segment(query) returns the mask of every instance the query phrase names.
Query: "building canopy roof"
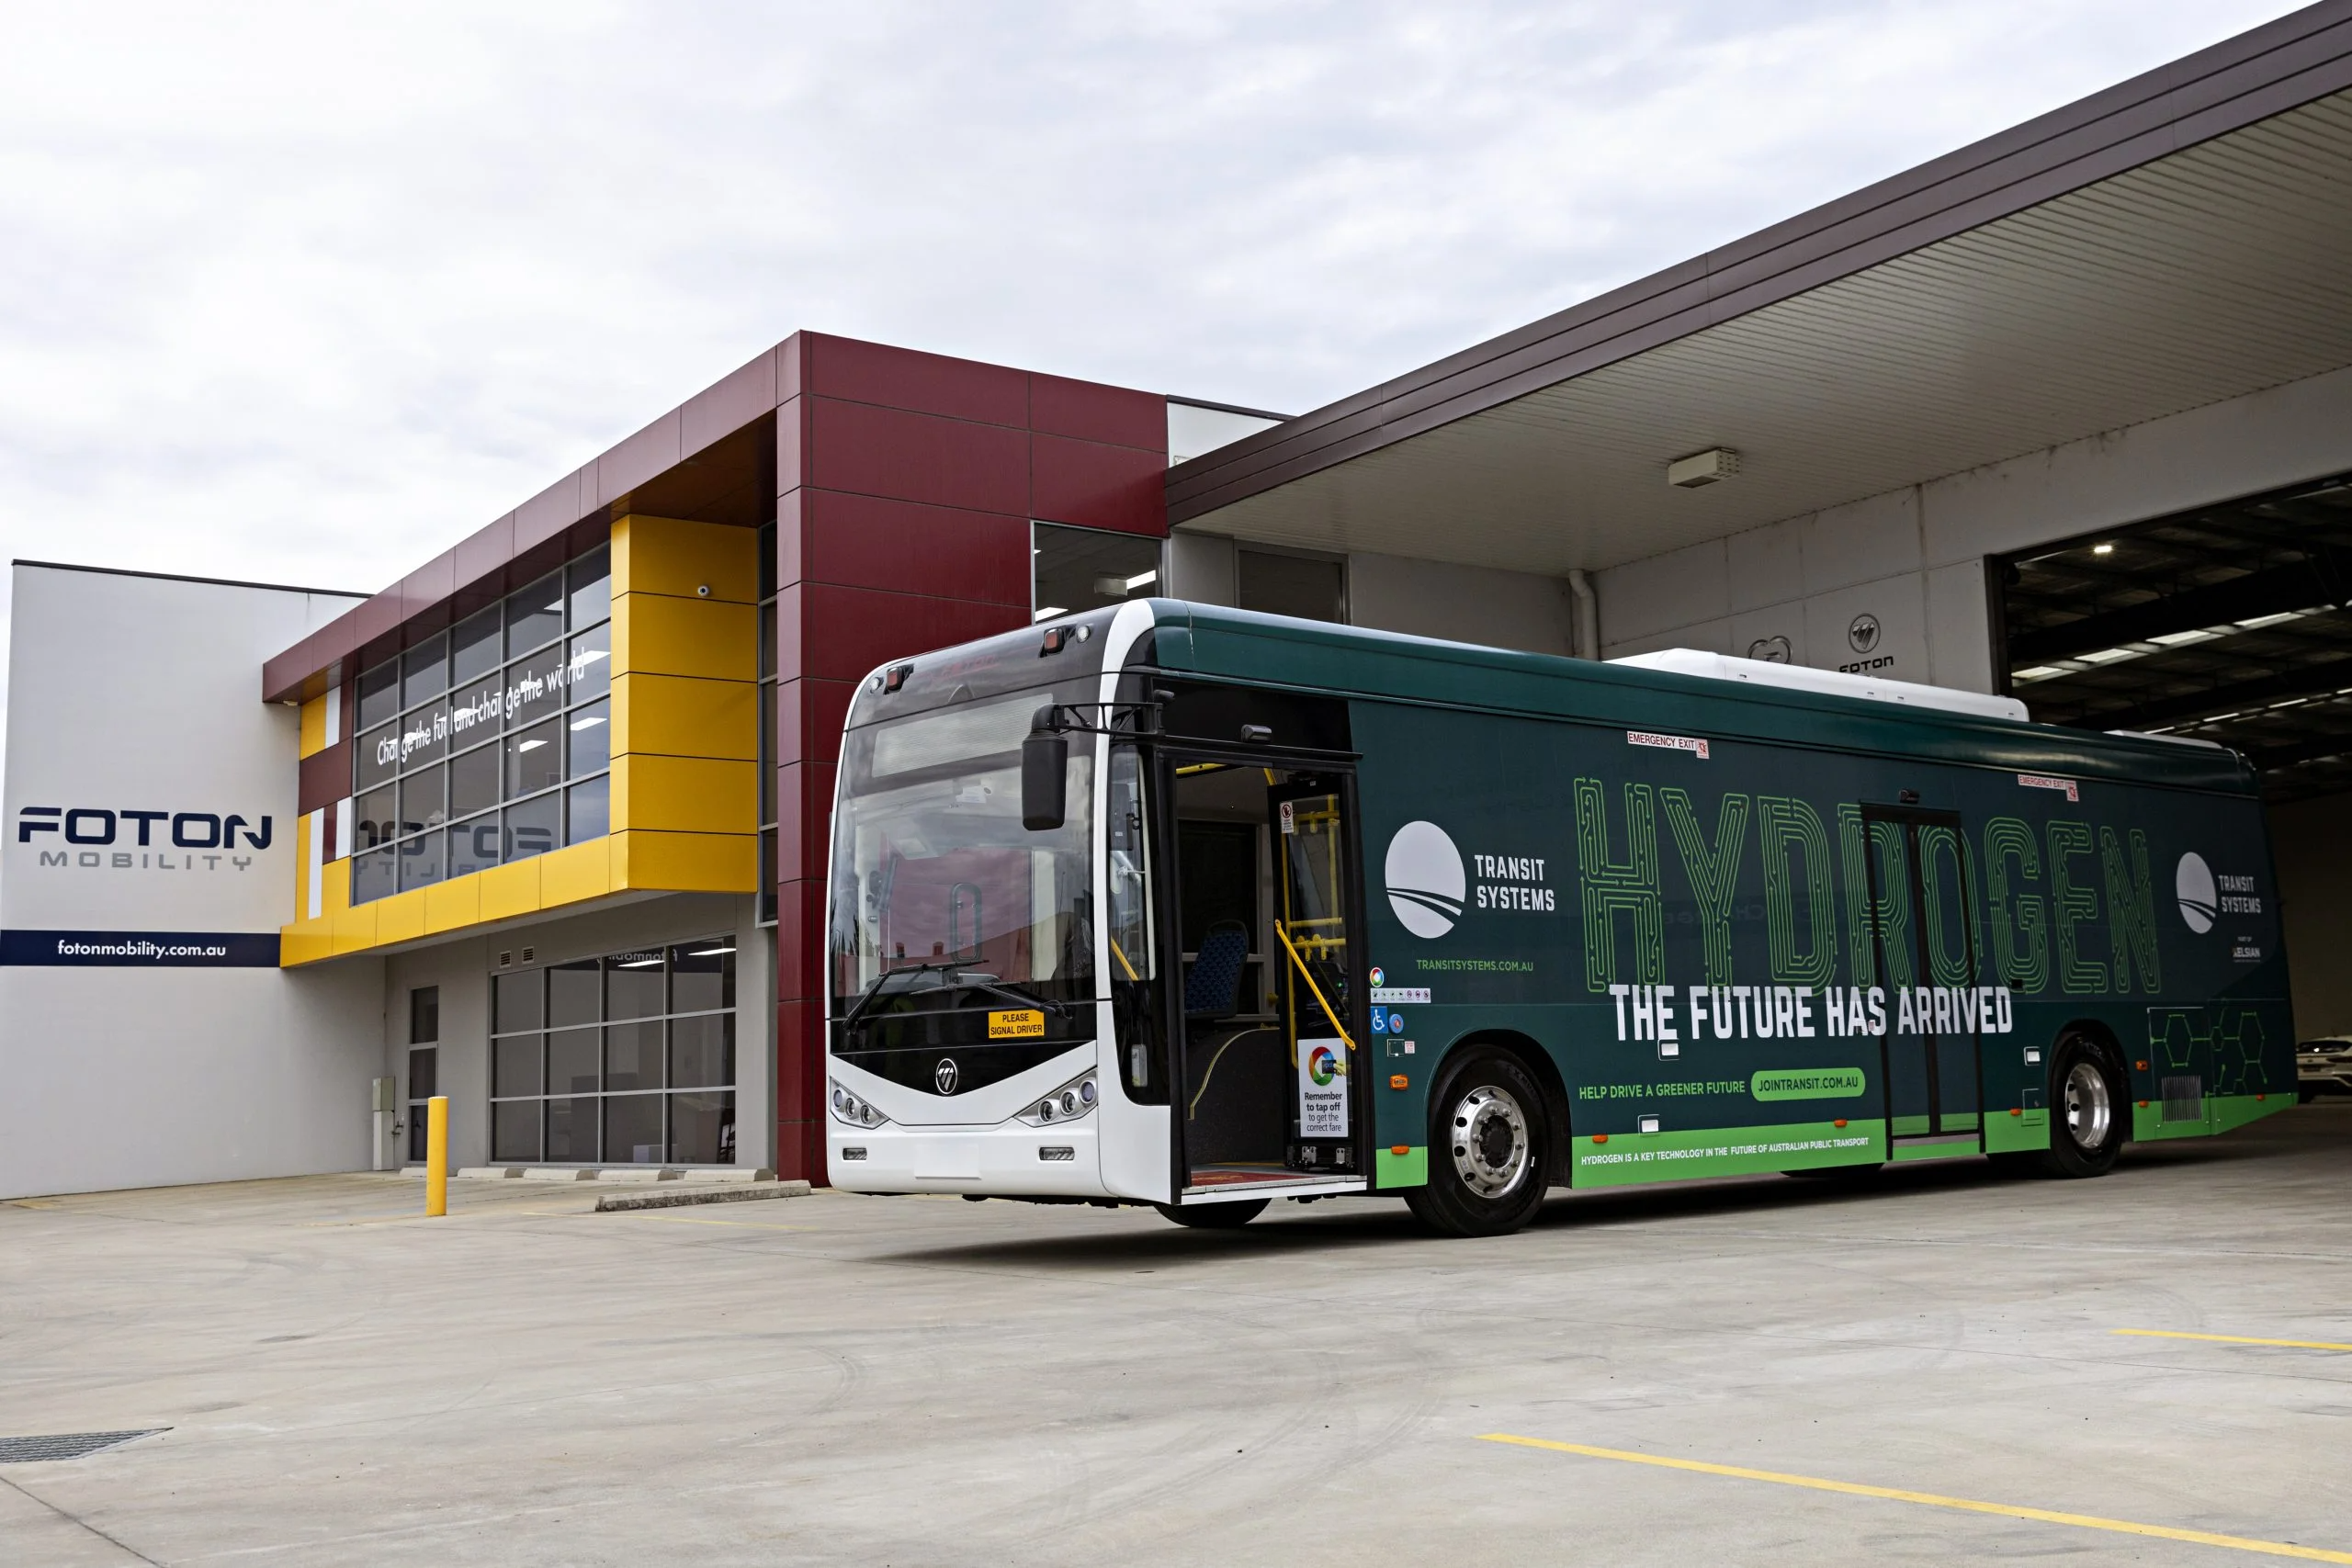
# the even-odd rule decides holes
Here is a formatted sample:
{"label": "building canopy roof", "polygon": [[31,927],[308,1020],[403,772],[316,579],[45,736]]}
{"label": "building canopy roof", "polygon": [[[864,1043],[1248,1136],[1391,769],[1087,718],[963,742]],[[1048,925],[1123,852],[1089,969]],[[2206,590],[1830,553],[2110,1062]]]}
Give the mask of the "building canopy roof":
{"label": "building canopy roof", "polygon": [[[1427,555],[1543,573],[1605,567],[2352,365],[2352,0],[2328,0],[1716,250],[1173,468],[1167,481],[1170,523],[1301,547]],[[1736,481],[1682,491],[1664,480],[1669,460],[1718,446],[1741,454]],[[1429,532],[1442,523],[1446,548],[1433,553]]]}

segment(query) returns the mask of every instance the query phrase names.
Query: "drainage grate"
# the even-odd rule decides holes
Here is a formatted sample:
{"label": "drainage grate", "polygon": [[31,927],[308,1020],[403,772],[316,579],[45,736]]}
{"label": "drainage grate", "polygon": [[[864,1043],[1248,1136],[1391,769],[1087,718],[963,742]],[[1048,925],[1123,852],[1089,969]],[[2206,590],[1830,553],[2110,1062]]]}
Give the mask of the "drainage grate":
{"label": "drainage grate", "polygon": [[74,1460],[141,1438],[165,1431],[171,1428],[149,1428],[130,1430],[22,1437],[0,1438],[0,1463],[18,1463]]}

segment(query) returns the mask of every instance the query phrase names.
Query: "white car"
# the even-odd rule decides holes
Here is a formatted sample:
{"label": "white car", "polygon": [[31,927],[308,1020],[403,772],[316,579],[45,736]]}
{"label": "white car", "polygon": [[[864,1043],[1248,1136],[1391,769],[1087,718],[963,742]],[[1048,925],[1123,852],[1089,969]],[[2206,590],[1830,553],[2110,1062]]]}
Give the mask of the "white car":
{"label": "white car", "polygon": [[2352,1095],[2352,1035],[2336,1035],[2302,1041],[2297,1047],[2299,1098],[2305,1104],[2322,1095]]}

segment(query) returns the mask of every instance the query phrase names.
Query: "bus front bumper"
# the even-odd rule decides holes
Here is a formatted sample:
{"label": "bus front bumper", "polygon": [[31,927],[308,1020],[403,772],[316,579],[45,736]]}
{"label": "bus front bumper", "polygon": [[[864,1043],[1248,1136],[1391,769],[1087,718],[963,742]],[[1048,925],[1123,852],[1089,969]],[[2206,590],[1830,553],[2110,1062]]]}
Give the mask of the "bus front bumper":
{"label": "bus front bumper", "polygon": [[1093,1117],[1041,1128],[1016,1121],[991,1126],[902,1126],[890,1122],[866,1129],[828,1124],[828,1166],[831,1185],[844,1191],[874,1193],[966,1193],[987,1195],[1094,1198],[1110,1196],[1102,1187]]}

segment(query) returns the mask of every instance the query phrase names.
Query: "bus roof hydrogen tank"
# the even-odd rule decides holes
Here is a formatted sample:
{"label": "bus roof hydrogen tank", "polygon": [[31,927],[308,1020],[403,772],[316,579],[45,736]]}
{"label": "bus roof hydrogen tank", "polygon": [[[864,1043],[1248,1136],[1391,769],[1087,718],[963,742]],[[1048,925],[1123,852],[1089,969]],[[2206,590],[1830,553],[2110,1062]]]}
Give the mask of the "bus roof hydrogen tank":
{"label": "bus roof hydrogen tank", "polygon": [[1853,1174],[1896,1162],[1981,1156],[2068,1177],[2104,1173],[2126,1141],[2215,1134],[2294,1102],[2293,1043],[2268,845],[2252,770],[2218,746],[2034,726],[2013,701],[1682,652],[1595,664],[1159,600],[1134,602],[890,665],[863,682],[848,716],[835,807],[828,902],[830,1178],[843,1190],[1151,1203],[1187,1225],[1245,1224],[1273,1199],[1394,1193],[1437,1230],[1489,1235],[1525,1224],[1549,1190],[1764,1172]]}

